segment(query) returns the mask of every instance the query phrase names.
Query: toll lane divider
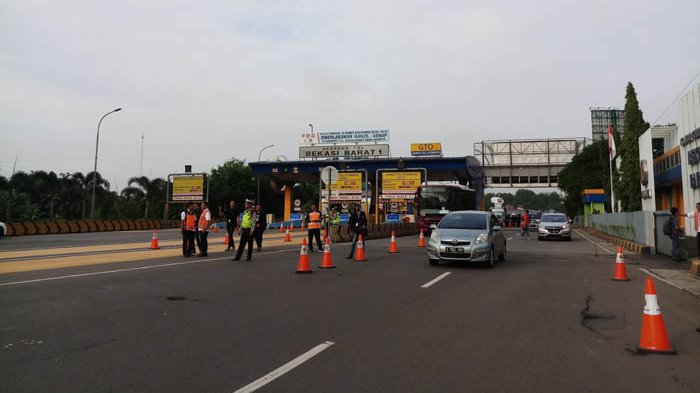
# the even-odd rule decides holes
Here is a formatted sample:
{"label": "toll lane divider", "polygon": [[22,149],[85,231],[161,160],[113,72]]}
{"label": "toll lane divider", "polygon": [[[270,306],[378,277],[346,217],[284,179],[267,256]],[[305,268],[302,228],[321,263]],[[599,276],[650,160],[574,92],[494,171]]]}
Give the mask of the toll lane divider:
{"label": "toll lane divider", "polygon": [[7,236],[19,236],[32,235],[55,234],[99,232],[110,231],[145,230],[172,228],[180,228],[180,220],[168,220],[164,222],[161,220],[151,220],[141,219],[139,220],[76,220],[54,221],[42,221],[12,222],[7,225]]}

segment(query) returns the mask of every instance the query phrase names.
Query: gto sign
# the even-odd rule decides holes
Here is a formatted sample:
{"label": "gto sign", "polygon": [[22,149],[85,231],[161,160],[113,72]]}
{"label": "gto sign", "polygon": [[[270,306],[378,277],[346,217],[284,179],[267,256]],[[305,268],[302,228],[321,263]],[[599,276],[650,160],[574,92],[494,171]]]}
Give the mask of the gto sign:
{"label": "gto sign", "polygon": [[441,143],[412,143],[411,146],[411,156],[441,156],[442,154]]}

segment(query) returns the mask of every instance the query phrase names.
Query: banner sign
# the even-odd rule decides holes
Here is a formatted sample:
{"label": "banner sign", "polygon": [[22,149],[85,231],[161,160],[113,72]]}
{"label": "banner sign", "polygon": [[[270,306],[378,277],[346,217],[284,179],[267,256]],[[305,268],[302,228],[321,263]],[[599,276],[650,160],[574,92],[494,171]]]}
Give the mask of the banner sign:
{"label": "banner sign", "polygon": [[[362,197],[362,191],[363,185],[362,180],[363,172],[339,172],[338,180],[331,186],[331,202],[348,201],[361,201]],[[327,195],[327,188],[324,187],[323,195]]]}
{"label": "banner sign", "polygon": [[441,143],[412,143],[411,146],[411,156],[441,156],[442,152]]}
{"label": "banner sign", "polygon": [[327,132],[301,132],[299,141],[300,145],[321,144],[332,144],[363,143],[389,143],[390,134],[389,130],[362,130],[360,131],[349,131]]}
{"label": "banner sign", "polygon": [[381,195],[381,199],[412,199],[421,183],[421,172],[407,171],[402,171],[398,172],[382,172]]}
{"label": "banner sign", "polygon": [[369,144],[367,145],[338,145],[316,146],[299,146],[299,159],[322,158],[359,158],[382,157],[389,157],[389,144]]}
{"label": "banner sign", "polygon": [[190,176],[172,176],[172,201],[201,201],[205,200],[204,193],[204,175],[194,175]]}

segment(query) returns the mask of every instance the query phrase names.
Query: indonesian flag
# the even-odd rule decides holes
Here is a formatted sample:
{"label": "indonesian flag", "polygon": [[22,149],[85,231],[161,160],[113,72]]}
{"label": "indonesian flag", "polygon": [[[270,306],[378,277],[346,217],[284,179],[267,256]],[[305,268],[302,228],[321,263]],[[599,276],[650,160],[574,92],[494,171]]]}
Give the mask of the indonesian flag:
{"label": "indonesian flag", "polygon": [[608,148],[611,160],[615,158],[616,154],[616,148],[612,130],[611,126],[609,126],[608,129]]}

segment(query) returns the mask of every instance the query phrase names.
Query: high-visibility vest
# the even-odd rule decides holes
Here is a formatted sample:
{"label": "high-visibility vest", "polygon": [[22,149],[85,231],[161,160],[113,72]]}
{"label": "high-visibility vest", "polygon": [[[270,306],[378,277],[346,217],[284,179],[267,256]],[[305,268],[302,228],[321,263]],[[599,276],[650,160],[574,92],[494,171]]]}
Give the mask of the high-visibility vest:
{"label": "high-visibility vest", "polygon": [[309,215],[309,220],[308,229],[320,229],[321,227],[321,216],[320,212],[310,212]]}
{"label": "high-visibility vest", "polygon": [[341,221],[340,214],[335,214],[335,215],[332,220],[332,224],[336,225],[340,224]]}
{"label": "high-visibility vest", "polygon": [[185,218],[184,229],[190,231],[195,231],[196,229],[196,222],[195,214],[192,212],[185,212]]}
{"label": "high-visibility vest", "polygon": [[198,225],[198,229],[201,231],[206,231],[208,230],[208,226],[207,224],[208,220],[206,218],[206,214],[209,213],[209,209],[206,209],[201,212],[199,219]]}
{"label": "high-visibility vest", "polygon": [[246,210],[244,214],[242,219],[241,226],[244,229],[248,229],[252,228],[253,220],[252,214],[250,211]]}

